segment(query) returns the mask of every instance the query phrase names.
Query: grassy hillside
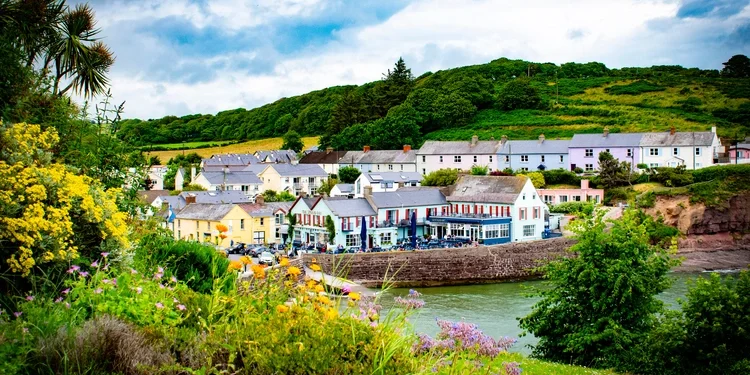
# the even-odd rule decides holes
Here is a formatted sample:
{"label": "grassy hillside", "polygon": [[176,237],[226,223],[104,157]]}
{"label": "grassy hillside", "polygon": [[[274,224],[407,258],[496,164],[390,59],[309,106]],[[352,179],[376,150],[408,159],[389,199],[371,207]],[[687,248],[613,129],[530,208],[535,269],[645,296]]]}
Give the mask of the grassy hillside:
{"label": "grassy hillside", "polygon": [[[193,152],[197,153],[203,157],[209,157],[215,154],[238,153],[252,153],[261,150],[275,150],[280,148],[283,142],[281,138],[268,138],[270,139],[256,140],[216,147],[186,150],[185,153],[189,153]],[[176,149],[167,151],[158,151],[148,152],[146,156],[158,156],[163,163],[166,163],[170,158],[183,153],[183,150]],[[306,149],[318,144],[319,137],[304,137],[302,140]]]}
{"label": "grassy hillside", "polygon": [[[397,76],[359,86],[337,86],[277,101],[251,110],[237,109],[210,115],[169,116],[159,119],[143,121],[135,119],[123,121],[119,136],[139,146],[184,142],[261,139],[280,136],[291,129],[307,136],[322,136],[320,144],[353,149],[368,144],[376,148],[394,148],[406,141],[417,147],[424,139],[467,140],[476,133],[482,140],[507,135],[512,139],[532,139],[543,133],[549,138],[568,138],[578,132],[599,132],[607,125],[612,132],[667,131],[673,125],[680,131],[698,131],[718,127],[719,135],[726,139],[750,135],[750,78],[727,78],[715,70],[688,69],[677,66],[655,66],[647,68],[609,69],[601,63],[542,64],[501,58],[488,63],[434,72],[411,79],[408,70]],[[535,90],[533,105],[509,106],[502,103],[503,91],[518,81]]]}

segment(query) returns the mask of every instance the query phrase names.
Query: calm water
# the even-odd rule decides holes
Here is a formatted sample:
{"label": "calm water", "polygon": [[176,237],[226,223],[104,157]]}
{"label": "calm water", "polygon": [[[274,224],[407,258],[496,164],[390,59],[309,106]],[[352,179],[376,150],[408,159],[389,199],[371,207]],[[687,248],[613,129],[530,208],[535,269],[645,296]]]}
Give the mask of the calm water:
{"label": "calm water", "polygon": [[[438,328],[435,322],[435,317],[452,321],[463,320],[477,324],[484,332],[494,337],[509,336],[518,338],[518,341],[510,351],[529,353],[527,345],[536,343],[537,339],[529,335],[520,338],[521,331],[516,318],[528,315],[537,299],[525,297],[530,291],[529,287],[543,287],[542,281],[527,281],[523,282],[480,285],[424,288],[417,288],[426,303],[425,307],[410,317],[416,331],[433,335],[438,334]],[[685,297],[687,290],[687,281],[700,277],[698,273],[690,274],[676,273],[669,276],[674,280],[672,288],[657,296],[671,308],[680,308],[677,299]],[[395,289],[387,292],[381,300],[386,309],[393,296],[407,294],[409,289]]]}

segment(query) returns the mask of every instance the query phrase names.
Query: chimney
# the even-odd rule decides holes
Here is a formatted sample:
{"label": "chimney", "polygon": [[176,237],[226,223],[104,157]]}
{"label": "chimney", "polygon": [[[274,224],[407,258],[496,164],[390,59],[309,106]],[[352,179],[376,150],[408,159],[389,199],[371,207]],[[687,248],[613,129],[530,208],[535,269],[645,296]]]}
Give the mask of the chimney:
{"label": "chimney", "polygon": [[603,137],[608,137],[609,133],[609,129],[608,127],[604,127],[603,133]]}
{"label": "chimney", "polygon": [[363,195],[366,197],[368,197],[372,195],[372,186],[365,186],[363,190],[364,190]]}
{"label": "chimney", "polygon": [[403,152],[406,153],[410,151],[411,151],[411,145],[404,145],[403,148]]}
{"label": "chimney", "polygon": [[192,166],[194,167],[191,167],[191,176],[190,183],[192,183],[195,178],[196,174],[196,167]]}
{"label": "chimney", "polygon": [[472,147],[476,145],[478,141],[478,137],[477,135],[473,135],[472,137],[471,144]]}
{"label": "chimney", "polygon": [[714,125],[712,128],[711,126],[711,132],[715,134],[717,129]]}
{"label": "chimney", "polygon": [[196,203],[196,196],[194,195],[187,195],[185,198],[186,205],[189,204]]}
{"label": "chimney", "polygon": [[670,135],[675,135],[675,130],[676,130],[674,126],[671,126],[670,129]]}
{"label": "chimney", "polygon": [[583,179],[581,181],[581,189],[589,189],[589,180]]}
{"label": "chimney", "polygon": [[331,147],[327,147],[326,150],[326,154],[330,154],[333,150],[333,148]]}
{"label": "chimney", "polygon": [[264,198],[262,194],[258,194],[255,198],[255,203],[258,204],[264,204]]}
{"label": "chimney", "polygon": [[366,153],[370,151],[370,146],[368,145],[364,146],[363,149],[364,153]]}
{"label": "chimney", "polygon": [[501,145],[503,145],[507,142],[508,138],[507,135],[502,135],[501,140]]}
{"label": "chimney", "polygon": [[539,135],[538,139],[538,143],[540,143],[540,144],[544,142],[545,141],[545,137],[543,133]]}

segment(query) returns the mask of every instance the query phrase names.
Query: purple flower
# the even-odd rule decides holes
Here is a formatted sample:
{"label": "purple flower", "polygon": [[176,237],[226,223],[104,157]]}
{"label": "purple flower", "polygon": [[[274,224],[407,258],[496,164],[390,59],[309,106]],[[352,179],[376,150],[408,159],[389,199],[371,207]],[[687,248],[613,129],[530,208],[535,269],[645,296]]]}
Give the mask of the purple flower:
{"label": "purple flower", "polygon": [[344,286],[342,289],[342,293],[345,294],[349,294],[351,292],[351,288],[348,286]]}
{"label": "purple flower", "polygon": [[177,307],[178,310],[183,311],[187,308],[184,305],[180,304],[178,304]]}
{"label": "purple flower", "polygon": [[81,271],[80,273],[79,271],[79,275],[85,278],[89,275],[89,273],[85,271]]}
{"label": "purple flower", "polygon": [[29,329],[25,327],[23,327],[22,330],[24,334],[28,333],[29,331]]}
{"label": "purple flower", "polygon": [[18,318],[24,313],[20,312],[14,312],[14,316],[17,318]]}
{"label": "purple flower", "polygon": [[455,350],[472,352],[481,356],[488,356],[493,358],[503,351],[507,351],[517,340],[507,337],[496,340],[481,332],[476,325],[464,322],[452,322],[438,319],[437,323],[441,330],[435,339],[425,335],[418,335],[418,341],[413,345],[412,350],[416,353],[423,353],[433,351]]}
{"label": "purple flower", "polygon": [[68,304],[67,301],[65,304],[66,308],[70,309],[71,306],[69,302]]}
{"label": "purple flower", "polygon": [[164,269],[160,266],[158,266],[157,271],[158,269],[158,273],[163,273],[164,271]]}
{"label": "purple flower", "polygon": [[63,299],[63,297],[59,297],[53,301],[55,302],[53,303],[58,303],[62,301]]}
{"label": "purple flower", "polygon": [[157,273],[154,275],[154,279],[159,280],[163,277],[163,273]]}
{"label": "purple flower", "polygon": [[102,282],[102,283],[107,284],[112,284],[112,280],[107,279],[103,279]]}
{"label": "purple flower", "polygon": [[130,270],[131,275],[132,274],[138,274],[138,271],[132,268]]}
{"label": "purple flower", "polygon": [[504,362],[503,364],[505,372],[508,375],[520,375],[522,371],[518,362]]}
{"label": "purple flower", "polygon": [[173,297],[173,302],[175,303],[179,303],[179,299],[178,301],[177,299]]}
{"label": "purple flower", "polygon": [[156,308],[161,309],[165,306],[160,302],[158,302],[155,304]]}
{"label": "purple flower", "polygon": [[98,261],[95,261],[91,263],[91,267],[97,268],[99,266]]}
{"label": "purple flower", "polygon": [[102,257],[107,258],[109,254],[109,252],[102,252],[101,255]]}
{"label": "purple flower", "polygon": [[160,283],[159,286],[160,289],[164,289],[166,287],[164,285]]}
{"label": "purple flower", "polygon": [[142,288],[140,287],[138,287],[134,290],[136,290],[137,294],[141,294],[142,290]]}
{"label": "purple flower", "polygon": [[100,288],[97,288],[94,292],[95,294],[99,294],[103,292],[104,291]]}
{"label": "purple flower", "polygon": [[63,294],[67,295],[69,293],[71,289],[69,288],[67,288],[63,290],[62,293]]}
{"label": "purple flower", "polygon": [[76,265],[74,265],[66,271],[68,272],[66,273],[72,274],[80,270],[80,267]]}
{"label": "purple flower", "polygon": [[28,301],[32,301],[36,298],[34,296],[30,295],[26,297],[26,300]]}
{"label": "purple flower", "polygon": [[178,280],[177,280],[175,276],[171,276],[170,280],[175,283],[177,283]]}
{"label": "purple flower", "polygon": [[406,310],[418,309],[424,307],[425,303],[423,300],[416,299],[411,297],[403,298],[399,296],[394,298],[394,301]]}
{"label": "purple flower", "polygon": [[410,289],[409,292],[408,296],[413,298],[417,298],[421,296],[421,293],[417,292],[416,290]]}
{"label": "purple flower", "polygon": [[104,265],[103,270],[108,270],[109,268],[109,264],[105,264],[105,267]]}

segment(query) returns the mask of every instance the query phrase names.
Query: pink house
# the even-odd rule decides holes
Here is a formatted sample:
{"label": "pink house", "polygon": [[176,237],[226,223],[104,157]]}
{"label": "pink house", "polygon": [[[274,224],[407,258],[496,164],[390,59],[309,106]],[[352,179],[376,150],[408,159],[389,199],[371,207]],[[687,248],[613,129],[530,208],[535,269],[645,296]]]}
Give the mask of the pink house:
{"label": "pink house", "polygon": [[577,201],[592,201],[596,203],[602,203],[604,196],[604,189],[595,189],[589,188],[589,180],[581,180],[581,189],[537,189],[539,195],[546,204],[556,204]]}
{"label": "pink house", "polygon": [[729,163],[746,163],[750,162],[750,145],[750,137],[745,139],[745,142],[732,146],[729,151]]}

